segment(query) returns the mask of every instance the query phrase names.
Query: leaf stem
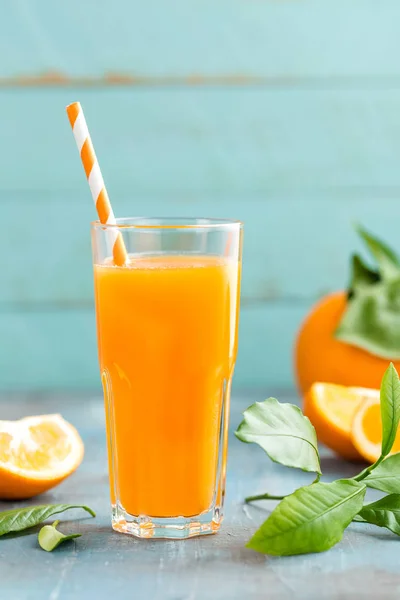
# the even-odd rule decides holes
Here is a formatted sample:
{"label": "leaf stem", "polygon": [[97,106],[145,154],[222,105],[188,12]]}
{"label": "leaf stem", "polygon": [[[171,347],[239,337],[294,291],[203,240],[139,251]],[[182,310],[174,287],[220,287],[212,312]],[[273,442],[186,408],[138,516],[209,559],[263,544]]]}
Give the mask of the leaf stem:
{"label": "leaf stem", "polygon": [[365,469],[360,473],[356,476],[352,478],[353,480],[357,481],[361,481],[367,477],[385,458],[385,455],[381,455],[377,461],[376,462]]}
{"label": "leaf stem", "polygon": [[[281,500],[291,494],[283,495],[273,495],[268,493],[264,493],[266,494],[262,494],[253,496],[246,497],[244,500],[245,503],[249,503],[254,501],[263,500]],[[318,472],[316,476],[316,477],[312,484],[318,483],[320,480],[321,476]]]}
{"label": "leaf stem", "polygon": [[281,500],[286,497],[285,495],[281,496],[277,495],[273,495],[266,493],[264,494],[257,495],[246,497],[244,500],[245,503],[249,503],[254,501],[265,500]]}

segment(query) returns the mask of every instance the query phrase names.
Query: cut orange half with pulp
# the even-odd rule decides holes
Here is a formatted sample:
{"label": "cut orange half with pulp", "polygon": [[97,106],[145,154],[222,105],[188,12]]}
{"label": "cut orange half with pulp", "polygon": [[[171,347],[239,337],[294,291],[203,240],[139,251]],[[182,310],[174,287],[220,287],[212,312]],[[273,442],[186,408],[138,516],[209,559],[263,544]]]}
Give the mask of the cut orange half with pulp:
{"label": "cut orange half with pulp", "polygon": [[369,401],[377,401],[379,406],[379,390],[343,386],[334,384],[317,382],[313,384],[304,397],[304,414],[310,419],[316,430],[318,440],[344,458],[351,460],[360,460],[364,455],[353,442],[352,435],[352,424],[356,413],[360,406]]}
{"label": "cut orange half with pulp", "polygon": [[83,443],[76,429],[58,414],[27,417],[16,421],[0,421],[0,499],[25,499],[39,494],[55,486],[76,470],[82,460],[84,452]]}
{"label": "cut orange half with pulp", "polygon": [[[354,417],[352,425],[352,442],[364,459],[371,463],[375,462],[381,454],[382,431],[382,427],[379,397],[376,399],[371,399],[359,406]],[[398,430],[392,450],[390,454],[400,452],[400,432]]]}

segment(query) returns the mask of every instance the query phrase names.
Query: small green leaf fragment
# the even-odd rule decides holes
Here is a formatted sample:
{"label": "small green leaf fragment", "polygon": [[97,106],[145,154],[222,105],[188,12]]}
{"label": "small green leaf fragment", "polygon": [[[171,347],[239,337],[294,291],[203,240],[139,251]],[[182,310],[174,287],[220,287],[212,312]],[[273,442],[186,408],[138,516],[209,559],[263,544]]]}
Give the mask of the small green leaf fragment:
{"label": "small green leaf fragment", "polygon": [[65,535],[56,529],[57,524],[58,525],[59,521],[55,521],[52,525],[46,525],[42,527],[38,535],[38,541],[41,548],[46,551],[50,552],[56,548],[62,543],[75,538],[81,537],[81,534],[73,534]]}

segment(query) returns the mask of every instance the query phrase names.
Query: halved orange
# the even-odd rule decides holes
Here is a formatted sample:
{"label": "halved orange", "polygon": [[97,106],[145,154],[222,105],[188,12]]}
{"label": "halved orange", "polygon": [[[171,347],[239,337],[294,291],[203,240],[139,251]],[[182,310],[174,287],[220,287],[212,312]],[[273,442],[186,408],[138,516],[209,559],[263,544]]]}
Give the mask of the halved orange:
{"label": "halved orange", "polygon": [[379,401],[379,390],[343,386],[334,384],[317,382],[313,384],[304,397],[304,414],[310,419],[316,430],[318,440],[343,457],[350,460],[361,460],[364,455],[360,452],[352,440],[352,422],[359,407],[366,401]]}
{"label": "halved orange", "polygon": [[[381,418],[379,396],[376,400],[372,398],[361,404],[355,414],[352,425],[351,439],[355,447],[364,459],[372,463],[378,459],[381,453],[382,431],[382,425]],[[400,429],[396,437],[391,453],[392,454],[400,452]]]}
{"label": "halved orange", "polygon": [[83,459],[84,449],[83,443],[76,429],[58,414],[27,417],[16,421],[0,421],[0,499],[25,499],[42,493],[58,484],[74,471],[79,465]]}

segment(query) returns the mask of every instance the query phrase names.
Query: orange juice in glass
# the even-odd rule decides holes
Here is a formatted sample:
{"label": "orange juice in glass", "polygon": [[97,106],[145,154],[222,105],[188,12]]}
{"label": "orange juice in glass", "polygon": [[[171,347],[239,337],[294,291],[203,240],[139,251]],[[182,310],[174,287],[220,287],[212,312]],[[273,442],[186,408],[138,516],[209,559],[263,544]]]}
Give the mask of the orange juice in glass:
{"label": "orange juice in glass", "polygon": [[[105,401],[113,529],[141,537],[183,538],[215,532],[219,529],[223,514],[230,391],[237,351],[242,235],[242,224],[237,221],[201,219],[118,219],[116,225],[102,225],[96,221],[92,226],[96,312],[100,369]],[[121,233],[129,258],[125,266],[115,266],[111,258],[116,229]]]}

